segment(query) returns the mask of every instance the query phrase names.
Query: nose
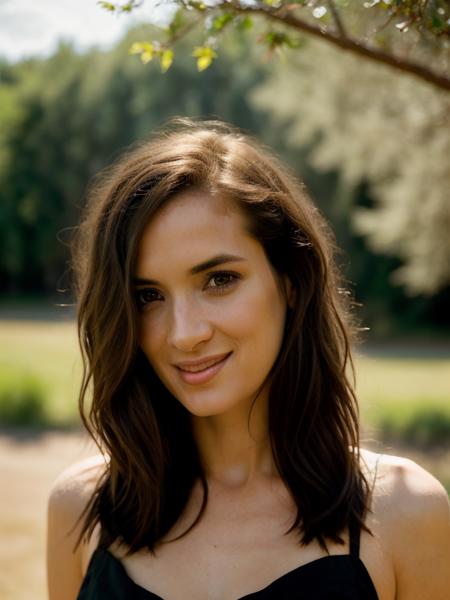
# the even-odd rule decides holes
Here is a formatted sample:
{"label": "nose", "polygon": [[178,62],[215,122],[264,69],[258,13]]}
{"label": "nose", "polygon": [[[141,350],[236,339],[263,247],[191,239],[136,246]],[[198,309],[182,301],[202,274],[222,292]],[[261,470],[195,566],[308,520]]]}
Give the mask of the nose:
{"label": "nose", "polygon": [[168,335],[168,341],[170,345],[183,352],[191,352],[200,344],[210,339],[213,334],[213,326],[210,320],[202,309],[194,302],[190,302],[186,300],[174,303]]}

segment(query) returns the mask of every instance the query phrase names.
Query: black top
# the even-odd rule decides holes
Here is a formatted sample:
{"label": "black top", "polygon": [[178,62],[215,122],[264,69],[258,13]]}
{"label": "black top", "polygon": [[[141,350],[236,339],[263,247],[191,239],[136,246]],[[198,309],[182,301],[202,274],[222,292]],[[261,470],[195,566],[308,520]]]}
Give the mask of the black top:
{"label": "black top", "polygon": [[[350,555],[329,555],[300,566],[279,577],[265,588],[242,597],[236,600],[378,600],[378,596],[372,581],[364,564],[359,557],[359,544],[360,532],[357,528],[353,533],[350,529]],[[77,600],[166,600],[135,583],[129,576],[120,560],[107,550],[98,548],[93,554],[80,590]]]}

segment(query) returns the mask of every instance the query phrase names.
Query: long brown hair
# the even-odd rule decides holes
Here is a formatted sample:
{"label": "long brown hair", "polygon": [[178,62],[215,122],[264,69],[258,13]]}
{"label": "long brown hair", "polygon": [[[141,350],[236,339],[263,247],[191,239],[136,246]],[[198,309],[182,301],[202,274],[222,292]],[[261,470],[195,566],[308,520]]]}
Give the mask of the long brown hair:
{"label": "long brown hair", "polygon": [[[204,492],[202,508],[187,532],[200,520],[208,499],[208,488],[191,431],[189,414],[158,379],[138,345],[139,316],[132,288],[138,243],[144,227],[175,194],[192,187],[231,198],[245,215],[250,233],[260,242],[277,273],[288,276],[295,290],[295,303],[287,312],[285,333],[280,351],[270,373],[269,432],[275,463],[296,504],[298,515],[289,531],[298,530],[300,544],[306,544],[315,538],[326,548],[326,539],[342,542],[342,532],[352,519],[362,526],[368,507],[369,488],[359,462],[359,428],[357,404],[349,376],[351,330],[348,305],[334,262],[334,244],[330,230],[302,186],[270,152],[245,135],[220,122],[197,122],[177,119],[152,138],[135,147],[99,176],[91,188],[87,209],[76,236],[73,255],[78,299],[78,327],[85,372],[80,393],[80,414],[86,427],[110,461],[86,509],[82,535],[90,535],[98,522],[101,527],[100,546],[107,547],[116,540],[127,545],[130,553],[146,547],[150,552],[180,517],[195,482],[201,480]],[[85,401],[91,392],[92,400],[88,408]]]}

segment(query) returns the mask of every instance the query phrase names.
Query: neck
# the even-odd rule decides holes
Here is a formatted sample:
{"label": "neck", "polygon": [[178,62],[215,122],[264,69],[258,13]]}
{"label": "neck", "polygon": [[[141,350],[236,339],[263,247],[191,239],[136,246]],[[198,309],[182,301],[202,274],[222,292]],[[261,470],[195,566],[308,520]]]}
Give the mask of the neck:
{"label": "neck", "polygon": [[201,417],[192,416],[192,429],[206,477],[210,481],[227,487],[231,489],[243,488],[264,478],[272,477],[275,473],[275,469],[268,430],[268,421],[267,398],[262,395],[255,402],[249,419],[250,403],[246,406],[239,406],[224,414]]}

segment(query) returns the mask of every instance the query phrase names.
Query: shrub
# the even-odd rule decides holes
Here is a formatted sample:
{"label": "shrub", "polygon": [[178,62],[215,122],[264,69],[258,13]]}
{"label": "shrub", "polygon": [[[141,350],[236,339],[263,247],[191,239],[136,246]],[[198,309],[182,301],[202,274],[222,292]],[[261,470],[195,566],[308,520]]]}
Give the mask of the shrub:
{"label": "shrub", "polygon": [[384,401],[375,407],[369,421],[375,427],[376,435],[384,440],[395,441],[413,446],[425,448],[450,445],[450,403],[434,402],[427,399],[419,399],[409,402],[392,402]]}
{"label": "shrub", "polygon": [[37,378],[26,373],[20,373],[8,372],[0,374],[0,424],[5,426],[38,425],[43,425],[47,423],[48,419],[45,408],[46,402],[46,395],[44,387],[41,382]]}

